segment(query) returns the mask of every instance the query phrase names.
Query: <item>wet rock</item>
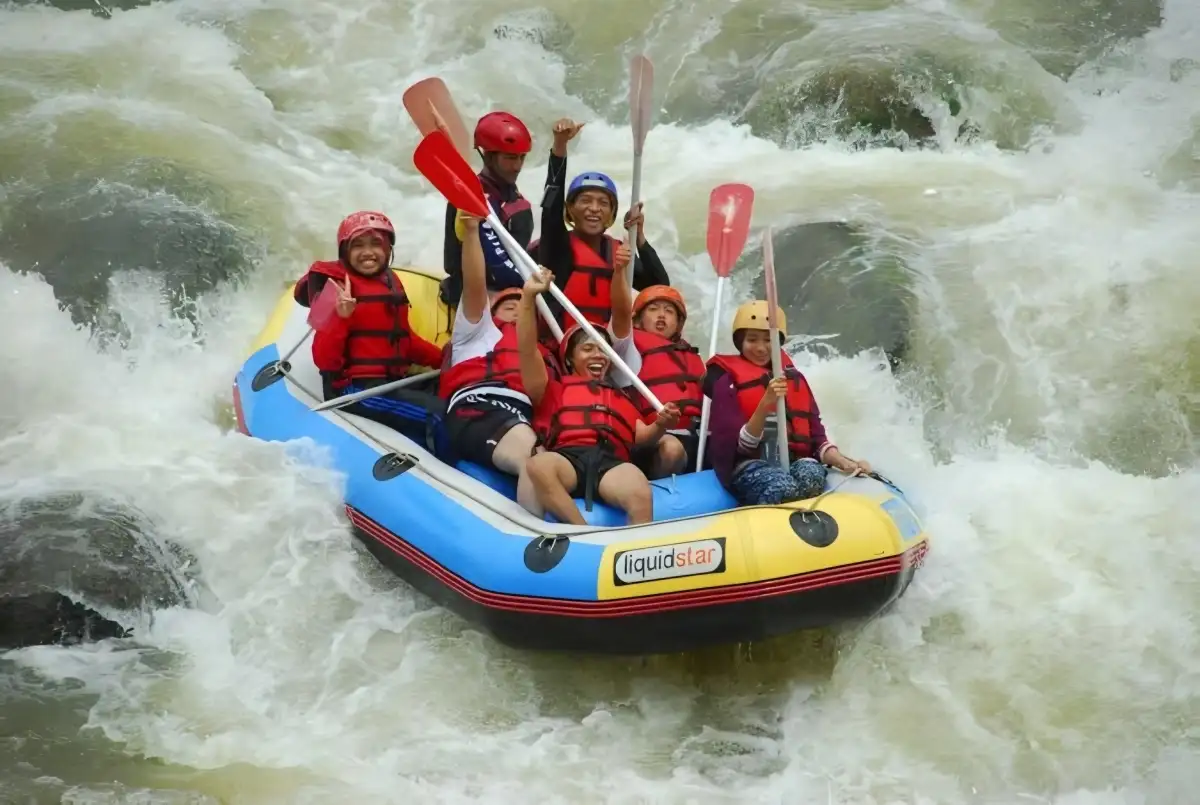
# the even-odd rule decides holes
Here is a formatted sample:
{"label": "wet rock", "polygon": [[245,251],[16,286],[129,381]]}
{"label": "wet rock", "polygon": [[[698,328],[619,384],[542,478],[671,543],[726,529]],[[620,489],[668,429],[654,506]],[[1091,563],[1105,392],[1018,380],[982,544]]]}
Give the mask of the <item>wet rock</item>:
{"label": "wet rock", "polygon": [[89,11],[95,16],[103,18],[111,18],[113,10],[130,10],[143,6],[150,5],[153,0],[11,0],[17,5],[46,5],[64,11]]}
{"label": "wet rock", "polygon": [[560,54],[566,52],[575,39],[575,32],[570,26],[554,13],[544,8],[528,8],[507,13],[494,22],[492,32],[494,38],[503,41],[517,41],[535,44],[550,52]]}
{"label": "wet rock", "polygon": [[700,123],[716,118],[738,118],[747,108],[760,86],[759,74],[762,67],[787,43],[800,40],[815,28],[815,24],[802,9],[761,8],[752,3],[739,3],[731,6],[720,18],[719,26],[709,20],[707,35],[699,47],[689,48],[679,64],[671,67],[671,81],[660,90],[665,118],[684,123]]}
{"label": "wet rock", "polygon": [[0,649],[29,645],[71,643],[125,635],[125,629],[113,618],[120,614],[191,603],[193,582],[186,573],[193,560],[184,550],[156,536],[150,523],[138,513],[114,502],[91,499],[77,493],[48,498],[13,502],[0,509]]}
{"label": "wet rock", "polygon": [[252,261],[247,244],[238,229],[209,212],[208,201],[221,192],[168,163],[147,160],[124,166],[115,178],[78,179],[34,189],[18,186],[0,205],[0,258],[14,270],[42,274],[77,323],[91,323],[107,304],[110,279],[122,272],[143,272],[156,278],[172,309],[187,314],[187,301],[242,273]]}
{"label": "wet rock", "polygon": [[1066,79],[1082,65],[1098,57],[1115,45],[1142,36],[1162,24],[1163,0],[1021,0],[1021,2],[990,3],[984,11],[983,21],[1007,40],[1027,51],[1051,74]]}
{"label": "wet rock", "polygon": [[[779,300],[787,315],[791,337],[811,338],[844,356],[874,347],[882,348],[894,365],[902,361],[907,350],[914,301],[910,275],[896,245],[885,236],[835,221],[796,225],[775,232],[773,242]],[[756,273],[753,292],[756,298],[764,298],[761,246],[756,244],[738,262],[749,273]]]}
{"label": "wet rock", "polygon": [[127,636],[127,631],[119,624],[105,618],[97,612],[59,593],[46,591],[24,595],[0,595],[0,649],[4,650],[37,645],[67,645],[110,638]]}

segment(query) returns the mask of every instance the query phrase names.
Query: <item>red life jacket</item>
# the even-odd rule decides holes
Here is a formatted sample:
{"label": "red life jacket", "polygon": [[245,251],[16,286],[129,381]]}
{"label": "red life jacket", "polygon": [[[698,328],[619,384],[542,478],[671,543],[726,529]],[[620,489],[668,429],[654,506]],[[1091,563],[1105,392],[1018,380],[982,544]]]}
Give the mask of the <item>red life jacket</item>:
{"label": "red life jacket", "polygon": [[[602,246],[607,243],[608,259],[603,257],[584,242],[577,232],[573,231],[569,234],[573,257],[573,270],[562,292],[579,310],[588,321],[594,324],[605,325],[610,321],[612,313],[611,288],[614,276],[613,258],[620,241],[607,235],[603,236]],[[563,320],[567,321],[570,317],[564,313]]]}
{"label": "red life jacket", "polygon": [[311,275],[320,274],[342,285],[349,275],[351,292],[357,302],[348,322],[345,366],[331,377],[334,386],[343,385],[357,378],[399,378],[404,376],[412,365],[409,359],[411,339],[408,316],[409,302],[401,282],[389,267],[370,278],[349,270],[339,261],[318,261],[311,265],[308,273],[295,286],[294,299],[307,308],[314,300],[311,296]]}
{"label": "red life jacket", "polygon": [[[520,362],[516,327],[514,323],[495,322],[501,333],[501,338],[487,355],[471,358],[451,366],[452,347],[447,349],[443,365],[450,367],[443,370],[439,380],[439,396],[447,400],[461,390],[482,384],[500,385],[520,394],[526,394],[520,372]],[[557,362],[545,345],[539,342],[538,347],[551,379],[558,378]]]}
{"label": "red life jacket", "polygon": [[[699,350],[683,340],[670,340],[655,333],[636,328],[632,331],[634,343],[642,357],[642,366],[639,377],[664,404],[674,402],[682,413],[677,429],[691,430],[698,426],[702,408],[703,395],[702,384],[706,369],[705,363],[699,356]],[[656,409],[639,393],[635,398],[643,415],[648,417]]]}
{"label": "red life jacket", "polygon": [[[812,440],[810,419],[814,404],[814,397],[805,377],[796,368],[788,355],[784,352],[781,357],[785,375],[788,379],[788,390],[785,399],[785,410],[787,418],[787,438],[791,460],[814,456],[816,447]],[[728,373],[733,383],[740,409],[747,419],[753,415],[773,375],[770,366],[760,367],[739,354],[729,355],[717,355],[710,359],[709,365],[716,365]]]}
{"label": "red life jacket", "polygon": [[[562,396],[556,399],[544,398],[535,418],[535,427],[548,450],[564,447],[589,447],[604,444],[621,460],[628,461],[636,438],[636,423],[641,418],[637,407],[623,390],[609,383],[574,375],[561,378]],[[546,407],[546,401],[558,405],[551,410]]]}
{"label": "red life jacket", "polygon": [[[443,370],[439,380],[439,396],[448,401],[458,391],[482,384],[501,385],[520,394],[525,393],[520,373],[520,363],[515,324],[495,322],[501,331],[501,338],[486,355],[470,358]],[[447,351],[445,365],[449,365],[453,349]]]}

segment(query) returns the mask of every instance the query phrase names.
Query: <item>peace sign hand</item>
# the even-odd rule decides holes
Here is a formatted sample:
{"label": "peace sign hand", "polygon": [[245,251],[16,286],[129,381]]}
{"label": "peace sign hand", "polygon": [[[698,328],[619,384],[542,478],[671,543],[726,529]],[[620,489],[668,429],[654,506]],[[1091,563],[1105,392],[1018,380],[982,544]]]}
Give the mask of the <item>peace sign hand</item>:
{"label": "peace sign hand", "polygon": [[352,293],[349,276],[345,278],[344,285],[337,284],[336,280],[332,280],[335,284],[337,288],[336,304],[335,309],[339,317],[345,319],[350,317],[356,308],[356,300]]}

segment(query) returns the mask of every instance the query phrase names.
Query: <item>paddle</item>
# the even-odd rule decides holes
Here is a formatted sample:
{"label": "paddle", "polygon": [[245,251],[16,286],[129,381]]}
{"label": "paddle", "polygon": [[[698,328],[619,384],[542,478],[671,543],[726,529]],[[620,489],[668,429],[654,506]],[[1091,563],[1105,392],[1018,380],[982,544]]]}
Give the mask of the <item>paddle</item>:
{"label": "paddle", "polygon": [[[778,326],[778,301],[773,256],[773,242],[772,229],[768,226],[763,234],[762,249],[764,264],[764,277],[768,310],[768,323],[771,346],[771,357],[773,378],[779,378],[783,376],[781,353],[780,334]],[[789,468],[789,455],[787,437],[786,401],[783,397],[778,397],[776,403],[776,433],[780,464],[785,471]]]}
{"label": "paddle", "polygon": [[[633,167],[630,209],[635,209],[640,200],[644,142],[650,128],[653,114],[653,96],[654,68],[650,58],[640,54],[633,57],[630,64],[630,84],[629,89],[630,121],[633,137]],[[632,288],[633,278],[633,261],[637,256],[637,226],[627,229],[627,240],[632,257],[627,275],[628,281]]]}
{"label": "paddle", "polygon": [[[442,131],[433,131],[425,136],[414,152],[413,160],[416,167],[446,198],[453,206],[475,216],[486,219],[501,238],[510,255],[520,254],[526,266],[533,261],[516,241],[506,232],[488,203],[479,179]],[[634,387],[659,411],[664,406],[644,383],[633,373],[619,356],[556,285],[551,284],[549,290],[553,296],[601,349],[613,365],[632,378]],[[531,275],[522,270],[522,275],[527,278]]]}
{"label": "paddle", "polygon": [[[466,127],[448,89],[440,78],[430,77],[409,87],[402,96],[406,110],[423,137],[435,131],[441,132],[452,142],[464,161],[469,163],[472,150]],[[508,244],[515,241],[502,225],[497,231],[509,254],[519,264],[524,256],[526,271],[531,272],[537,269],[536,263],[523,251],[517,256]],[[539,297],[538,302],[539,313],[556,339],[561,341],[562,332],[544,300]],[[523,270],[522,276],[528,276]]]}
{"label": "paddle", "polygon": [[442,79],[435,77],[430,77],[414,84],[405,91],[402,97],[403,105],[423,137],[433,131],[442,131],[454,144],[460,154],[468,161],[474,152],[467,129],[448,89]]}
{"label": "paddle", "polygon": [[[706,244],[711,263],[718,276],[709,349],[709,358],[716,353],[723,292],[730,273],[744,247],[747,238],[754,197],[753,188],[743,184],[724,184],[713,189],[710,195]],[[707,394],[703,399],[697,458],[697,472],[702,469],[708,433],[711,399]]]}
{"label": "paddle", "polygon": [[346,395],[339,396],[312,408],[313,413],[342,407],[360,400],[382,394],[417,383],[419,381],[434,378],[440,375],[440,370],[426,372],[402,378],[383,385]]}

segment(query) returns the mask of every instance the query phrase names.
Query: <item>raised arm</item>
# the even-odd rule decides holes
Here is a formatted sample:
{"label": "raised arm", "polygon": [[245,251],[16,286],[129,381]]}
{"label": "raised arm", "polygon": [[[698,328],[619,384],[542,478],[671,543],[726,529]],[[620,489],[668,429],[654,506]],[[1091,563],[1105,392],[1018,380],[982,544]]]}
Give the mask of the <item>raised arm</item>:
{"label": "raised arm", "polygon": [[461,245],[462,294],[460,302],[462,313],[468,322],[475,324],[480,321],[488,307],[486,267],[479,231],[480,219],[468,215],[460,211],[458,214],[462,220],[465,231]]}
{"label": "raised arm", "polygon": [[526,393],[535,408],[544,396],[548,380],[546,366],[541,354],[538,343],[538,314],[536,303],[537,296],[548,289],[552,281],[552,273],[541,267],[524,285],[516,324],[521,378]]}

